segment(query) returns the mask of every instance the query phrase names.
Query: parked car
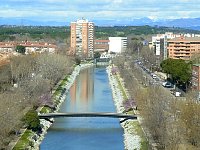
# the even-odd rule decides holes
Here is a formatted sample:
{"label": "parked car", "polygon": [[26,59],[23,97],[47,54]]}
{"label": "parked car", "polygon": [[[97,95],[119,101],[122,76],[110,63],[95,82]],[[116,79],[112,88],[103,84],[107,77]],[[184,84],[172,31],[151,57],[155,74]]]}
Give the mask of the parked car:
{"label": "parked car", "polygon": [[152,74],[152,78],[155,79],[158,77],[154,74]]}
{"label": "parked car", "polygon": [[172,84],[169,82],[163,82],[162,85],[167,88],[172,88]]}

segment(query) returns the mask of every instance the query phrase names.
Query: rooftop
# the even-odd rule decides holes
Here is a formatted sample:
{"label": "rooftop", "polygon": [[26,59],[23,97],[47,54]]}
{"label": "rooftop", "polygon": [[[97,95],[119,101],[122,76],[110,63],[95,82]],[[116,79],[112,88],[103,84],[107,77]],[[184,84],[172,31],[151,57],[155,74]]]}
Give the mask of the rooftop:
{"label": "rooftop", "polygon": [[43,42],[35,42],[25,41],[27,42],[21,41],[23,42],[0,42],[0,48],[11,48],[15,46],[20,45],[27,47],[43,47],[56,48],[56,46],[57,45]]}
{"label": "rooftop", "polygon": [[83,19],[79,19],[76,21],[70,23],[94,23],[92,22],[91,22],[86,19],[82,18]]}
{"label": "rooftop", "polygon": [[177,42],[175,41],[179,42],[183,42],[185,41],[192,42],[200,42],[200,37],[179,37],[169,40],[169,42]]}
{"label": "rooftop", "polygon": [[97,40],[99,39],[95,40],[95,42],[109,42],[109,40]]}

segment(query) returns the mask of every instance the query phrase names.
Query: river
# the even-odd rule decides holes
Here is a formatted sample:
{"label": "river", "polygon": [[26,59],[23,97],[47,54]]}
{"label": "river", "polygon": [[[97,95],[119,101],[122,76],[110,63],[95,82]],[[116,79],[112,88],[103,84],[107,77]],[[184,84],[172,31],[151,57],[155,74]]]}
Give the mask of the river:
{"label": "river", "polygon": [[[123,130],[119,123],[119,119],[113,118],[99,118],[81,117],[79,118],[61,118],[55,119],[55,121],[48,131],[48,132],[45,136],[45,138],[40,146],[41,150],[124,150],[123,135]],[[89,68],[81,71],[79,77],[78,75],[76,79],[70,90],[67,95],[65,101],[62,105],[59,111],[62,112],[116,112],[114,104],[112,98],[112,92],[109,86],[109,82],[105,68]]]}

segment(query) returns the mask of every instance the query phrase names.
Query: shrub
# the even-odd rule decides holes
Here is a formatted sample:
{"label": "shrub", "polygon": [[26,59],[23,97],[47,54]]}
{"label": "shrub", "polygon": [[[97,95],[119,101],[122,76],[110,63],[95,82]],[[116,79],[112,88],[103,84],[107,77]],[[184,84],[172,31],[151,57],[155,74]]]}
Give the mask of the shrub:
{"label": "shrub", "polygon": [[23,119],[23,121],[26,125],[28,129],[30,129],[34,131],[40,131],[41,129],[40,121],[37,113],[35,110],[31,110],[27,112]]}

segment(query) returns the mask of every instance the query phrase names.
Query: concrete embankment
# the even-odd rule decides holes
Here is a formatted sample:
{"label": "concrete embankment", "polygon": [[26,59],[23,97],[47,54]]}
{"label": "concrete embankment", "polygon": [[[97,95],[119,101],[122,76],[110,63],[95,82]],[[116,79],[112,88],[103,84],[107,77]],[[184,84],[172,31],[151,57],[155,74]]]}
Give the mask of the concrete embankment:
{"label": "concrete embankment", "polygon": [[[121,124],[121,125],[124,130],[124,141],[125,149],[128,150],[137,150],[141,149],[141,139],[139,135],[137,135],[136,130],[131,124],[137,120],[128,120],[122,123]],[[124,99],[123,94],[120,88],[118,87],[120,86],[117,80],[117,76],[112,74],[111,72],[112,68],[110,65],[108,68],[107,66],[107,74],[108,72],[109,81],[112,91],[113,98],[116,108],[117,112],[119,113],[123,113],[125,109],[124,110],[123,103]],[[123,86],[124,89],[126,93],[127,97],[129,97],[129,95]]]}

